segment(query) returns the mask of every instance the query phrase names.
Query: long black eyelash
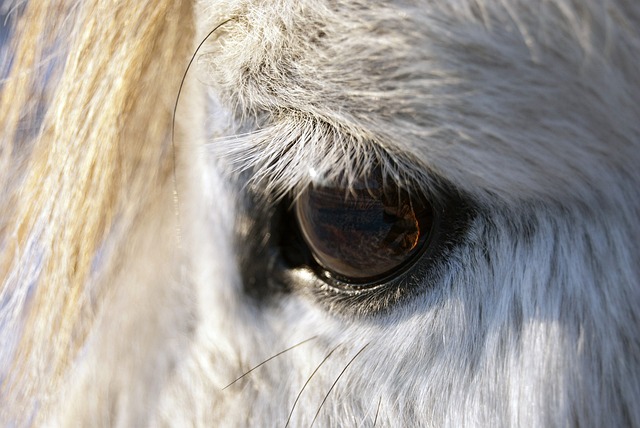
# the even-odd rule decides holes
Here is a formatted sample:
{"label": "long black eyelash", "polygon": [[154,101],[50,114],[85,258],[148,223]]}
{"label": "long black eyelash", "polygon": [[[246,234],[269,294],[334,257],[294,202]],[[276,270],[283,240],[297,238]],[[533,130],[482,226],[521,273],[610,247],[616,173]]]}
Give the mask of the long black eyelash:
{"label": "long black eyelash", "polygon": [[227,385],[221,390],[225,390],[258,368],[277,357],[302,345],[313,340],[317,338],[317,336],[312,336],[314,337],[309,338],[294,345],[284,350],[279,352],[263,361],[257,365],[247,371]]}
{"label": "long black eyelash", "polygon": [[338,345],[329,352],[322,361],[311,374],[299,392],[291,408],[285,427],[286,428],[288,427],[293,413],[296,406],[302,394],[311,380],[317,372],[324,364],[334,352],[342,345]]}
{"label": "long black eyelash", "polygon": [[346,365],[335,380],[326,394],[317,411],[311,423],[310,428],[313,426],[316,420],[319,415],[321,410],[329,396],[335,386],[347,369],[353,362],[369,345],[368,343],[362,347],[351,359]]}

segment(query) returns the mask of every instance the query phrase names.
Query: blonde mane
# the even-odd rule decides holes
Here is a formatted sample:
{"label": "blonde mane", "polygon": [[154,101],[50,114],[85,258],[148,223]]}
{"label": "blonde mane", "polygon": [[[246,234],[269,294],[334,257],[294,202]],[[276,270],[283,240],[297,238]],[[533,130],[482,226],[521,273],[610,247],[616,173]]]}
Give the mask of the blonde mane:
{"label": "blonde mane", "polygon": [[[21,332],[15,347],[4,342],[3,357],[14,353],[11,369],[2,376],[2,413],[26,412],[41,404],[29,400],[51,392],[84,341],[96,308],[87,296],[89,286],[94,297],[108,293],[110,275],[104,271],[116,272],[126,255],[116,251],[105,270],[99,255],[108,236],[118,235],[120,247],[128,245],[121,240],[143,211],[156,209],[158,196],[170,186],[173,157],[169,131],[172,123],[172,110],[179,84],[175,77],[183,73],[193,47],[193,6],[191,1],[156,0],[131,2],[95,0],[82,2],[62,1],[28,2],[16,28],[13,65],[2,89],[0,107],[2,194],[1,254],[1,300],[14,308],[1,323],[3,330]],[[43,69],[52,68],[51,76],[43,78]]]}

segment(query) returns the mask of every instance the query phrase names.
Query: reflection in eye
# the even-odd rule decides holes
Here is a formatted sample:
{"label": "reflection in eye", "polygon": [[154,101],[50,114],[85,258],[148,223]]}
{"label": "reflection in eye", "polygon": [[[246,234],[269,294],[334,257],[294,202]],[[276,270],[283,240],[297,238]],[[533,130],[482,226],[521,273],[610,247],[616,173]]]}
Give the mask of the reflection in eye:
{"label": "reflection in eye", "polygon": [[349,190],[337,185],[310,186],[296,201],[296,215],[301,232],[317,263],[331,275],[351,283],[362,283],[381,279],[413,261],[424,247],[430,236],[433,222],[433,209],[423,196],[412,195],[393,184],[384,184],[379,170],[368,176],[364,177]]}

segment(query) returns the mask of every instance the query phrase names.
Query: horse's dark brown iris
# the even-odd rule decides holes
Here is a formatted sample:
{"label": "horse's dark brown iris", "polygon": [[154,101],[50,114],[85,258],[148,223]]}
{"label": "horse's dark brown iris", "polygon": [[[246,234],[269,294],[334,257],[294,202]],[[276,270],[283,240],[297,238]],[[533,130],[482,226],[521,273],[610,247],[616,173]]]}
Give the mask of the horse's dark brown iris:
{"label": "horse's dark brown iris", "polygon": [[373,174],[355,185],[348,191],[342,186],[310,186],[298,199],[296,205],[296,215],[301,232],[317,263],[330,274],[342,280],[354,283],[371,282],[391,274],[413,260],[428,241],[433,221],[433,210],[424,197],[412,195],[394,185],[383,184],[380,174]]}

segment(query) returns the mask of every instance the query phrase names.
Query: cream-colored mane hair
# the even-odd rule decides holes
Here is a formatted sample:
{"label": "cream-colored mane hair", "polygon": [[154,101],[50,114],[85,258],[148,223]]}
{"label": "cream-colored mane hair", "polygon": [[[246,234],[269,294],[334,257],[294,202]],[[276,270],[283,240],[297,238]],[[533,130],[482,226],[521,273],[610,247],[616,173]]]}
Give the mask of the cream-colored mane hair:
{"label": "cream-colored mane hair", "polygon": [[[35,0],[2,3],[13,32],[1,68],[9,70],[0,85],[0,426],[55,425],[74,426],[640,426],[640,37],[640,3],[635,0],[392,0],[388,1],[292,0]],[[416,262],[364,288],[337,277],[315,255],[298,265],[287,255],[305,191],[332,182],[354,193],[359,179],[378,171],[388,185],[433,201],[439,246],[432,242]]]}

